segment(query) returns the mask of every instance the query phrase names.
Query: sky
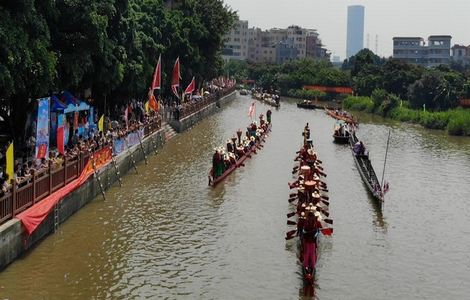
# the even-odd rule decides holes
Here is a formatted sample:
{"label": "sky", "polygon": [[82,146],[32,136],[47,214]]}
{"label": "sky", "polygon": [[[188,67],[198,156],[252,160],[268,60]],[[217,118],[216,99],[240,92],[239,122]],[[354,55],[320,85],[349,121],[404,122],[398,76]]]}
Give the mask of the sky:
{"label": "sky", "polygon": [[426,39],[430,35],[452,35],[452,44],[459,44],[470,45],[470,0],[331,0],[224,0],[232,9],[238,12],[240,19],[249,21],[249,27],[257,27],[267,29],[275,27],[280,28],[285,28],[291,25],[298,25],[305,28],[317,29],[323,42],[331,52],[333,56],[339,56],[344,60],[346,53],[347,5],[365,5],[364,47],[367,47],[367,35],[369,35],[369,48],[376,53],[376,36],[378,41],[377,53],[381,56],[391,56],[393,50],[392,37],[397,36],[418,36]]}

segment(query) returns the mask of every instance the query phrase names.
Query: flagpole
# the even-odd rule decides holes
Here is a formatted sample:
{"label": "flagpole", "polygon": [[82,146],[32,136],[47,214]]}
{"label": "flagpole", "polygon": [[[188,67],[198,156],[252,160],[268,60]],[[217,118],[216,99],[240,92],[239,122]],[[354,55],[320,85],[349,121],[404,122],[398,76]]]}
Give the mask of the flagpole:
{"label": "flagpole", "polygon": [[388,154],[389,144],[391,132],[391,130],[389,130],[388,138],[387,143],[385,156],[384,163],[383,172],[382,177],[381,184],[382,194],[383,192],[384,177],[386,166],[387,158]]}

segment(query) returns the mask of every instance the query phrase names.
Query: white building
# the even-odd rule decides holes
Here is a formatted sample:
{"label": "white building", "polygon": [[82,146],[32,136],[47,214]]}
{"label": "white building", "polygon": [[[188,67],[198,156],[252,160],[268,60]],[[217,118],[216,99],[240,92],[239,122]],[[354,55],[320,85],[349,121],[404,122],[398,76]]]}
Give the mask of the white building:
{"label": "white building", "polygon": [[225,35],[225,45],[222,51],[222,56],[224,60],[234,59],[237,60],[246,60],[248,57],[248,21],[244,21],[238,20],[230,31],[230,32]]}
{"label": "white building", "polygon": [[[296,55],[294,59],[300,59],[308,57],[329,60],[329,54],[322,45],[317,31],[312,29],[307,29],[292,25],[285,29],[274,28],[264,31],[259,28],[248,28],[248,21],[237,21],[232,30],[225,35],[225,45],[223,51],[223,56],[224,60],[246,60],[258,63],[278,63],[292,59],[292,55]],[[296,51],[288,50],[295,47]],[[279,55],[283,57],[276,57]]]}
{"label": "white building", "polygon": [[433,36],[429,36],[427,45],[422,37],[393,37],[393,58],[411,63],[429,67],[435,66],[443,64],[447,65],[450,63],[451,37],[450,35],[437,35]]}

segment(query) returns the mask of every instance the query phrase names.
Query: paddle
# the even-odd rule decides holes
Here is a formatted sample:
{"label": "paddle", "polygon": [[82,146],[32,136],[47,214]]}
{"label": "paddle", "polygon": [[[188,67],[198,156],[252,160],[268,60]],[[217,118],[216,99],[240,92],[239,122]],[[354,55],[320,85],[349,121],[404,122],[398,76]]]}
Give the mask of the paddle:
{"label": "paddle", "polygon": [[328,211],[325,210],[319,207],[317,207],[316,210],[322,213],[327,217],[329,217],[329,215]]}
{"label": "paddle", "polygon": [[294,235],[297,231],[296,229],[294,230],[292,230],[286,233],[286,236],[290,236]]}
{"label": "paddle", "polygon": [[297,198],[292,198],[288,199],[288,202],[291,203],[297,200]]}
{"label": "paddle", "polygon": [[333,232],[333,228],[325,228],[320,230],[322,233],[323,234],[326,236],[331,236]]}
{"label": "paddle", "polygon": [[297,223],[293,221],[289,220],[287,220],[287,225],[297,225]]}
{"label": "paddle", "polygon": [[[327,218],[323,220],[324,222],[332,225],[333,224],[333,220],[328,218]],[[287,225],[297,225],[297,222],[291,221],[292,220],[287,220]]]}
{"label": "paddle", "polygon": [[322,200],[321,199],[322,202],[328,206],[329,206],[330,203],[328,201]]}
{"label": "paddle", "polygon": [[297,193],[292,193],[288,196],[291,197],[297,196]]}
{"label": "paddle", "polygon": [[286,236],[285,239],[288,240],[292,239],[296,237],[297,236],[293,235],[291,236]]}
{"label": "paddle", "polygon": [[324,195],[321,195],[321,198],[325,200],[329,200],[329,197]]}
{"label": "paddle", "polygon": [[296,213],[297,212],[292,212],[287,214],[287,218],[289,218],[295,215]]}

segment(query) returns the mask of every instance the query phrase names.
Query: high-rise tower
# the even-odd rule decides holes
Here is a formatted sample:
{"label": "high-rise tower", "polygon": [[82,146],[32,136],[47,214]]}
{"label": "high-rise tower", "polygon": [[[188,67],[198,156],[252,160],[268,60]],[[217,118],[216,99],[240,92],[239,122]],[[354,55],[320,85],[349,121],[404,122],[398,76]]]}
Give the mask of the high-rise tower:
{"label": "high-rise tower", "polygon": [[358,52],[363,49],[364,37],[364,13],[365,9],[364,6],[358,5],[354,5],[352,6],[348,6],[347,32],[347,39],[346,54],[347,58],[348,58],[354,55]]}

